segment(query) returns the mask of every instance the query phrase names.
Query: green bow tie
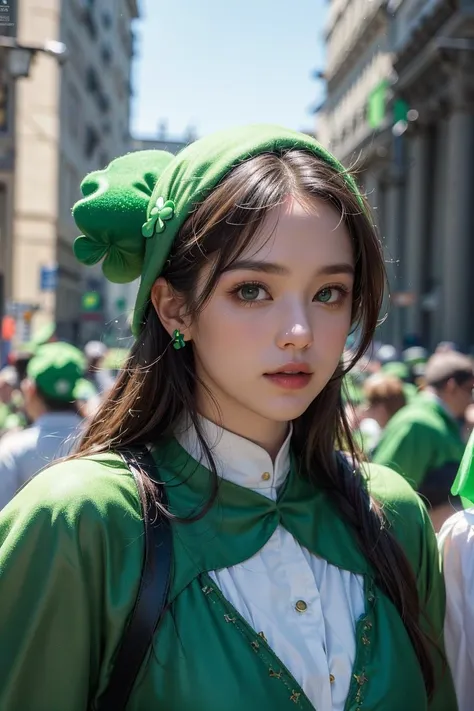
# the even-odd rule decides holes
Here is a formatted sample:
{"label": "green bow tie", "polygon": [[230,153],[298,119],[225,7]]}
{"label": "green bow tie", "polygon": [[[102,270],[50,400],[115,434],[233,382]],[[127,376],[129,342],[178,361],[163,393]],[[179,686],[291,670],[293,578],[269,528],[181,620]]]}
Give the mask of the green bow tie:
{"label": "green bow tie", "polygon": [[[276,501],[247,488],[239,486],[224,479],[220,479],[217,499],[212,507],[202,519],[190,524],[173,523],[174,547],[174,571],[171,589],[172,600],[200,573],[230,567],[251,558],[264,546],[280,524],[304,547],[334,565],[357,574],[370,574],[372,570],[354,542],[354,533],[341,517],[327,493],[307,481],[298,471],[296,458],[292,455],[290,474]],[[190,457],[174,438],[159,448],[155,455],[159,470],[160,480],[165,484],[171,511],[176,516],[185,518],[201,510],[210,497],[212,479],[210,471]]]}

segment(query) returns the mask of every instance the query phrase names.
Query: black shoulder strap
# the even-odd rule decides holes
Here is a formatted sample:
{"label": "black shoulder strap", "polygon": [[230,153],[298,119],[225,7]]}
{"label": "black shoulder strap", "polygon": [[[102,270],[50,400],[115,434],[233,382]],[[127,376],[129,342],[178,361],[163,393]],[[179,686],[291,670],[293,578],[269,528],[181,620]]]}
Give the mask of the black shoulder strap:
{"label": "black shoulder strap", "polygon": [[[100,698],[96,707],[96,711],[121,711],[125,709],[136,679],[151,643],[166,604],[170,578],[172,554],[172,539],[169,519],[159,513],[152,497],[147,495],[142,478],[142,471],[156,481],[156,464],[148,449],[143,446],[118,451],[134,475],[140,496],[143,513],[145,532],[144,558],[140,583],[135,605],[121,642],[107,688]],[[161,496],[161,503],[167,505],[164,487],[157,486],[157,491]]]}

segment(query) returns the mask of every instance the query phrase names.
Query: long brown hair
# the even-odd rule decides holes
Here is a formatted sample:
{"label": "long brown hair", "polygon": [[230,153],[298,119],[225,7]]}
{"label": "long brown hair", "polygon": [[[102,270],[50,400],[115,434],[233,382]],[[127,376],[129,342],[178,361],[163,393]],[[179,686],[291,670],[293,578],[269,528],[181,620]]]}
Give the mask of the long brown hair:
{"label": "long brown hair", "polygon": [[[318,198],[328,201],[339,211],[353,242],[356,270],[354,286],[352,323],[359,335],[359,345],[351,363],[338,368],[331,379],[306,411],[294,424],[293,446],[309,478],[317,478],[318,484],[325,487],[352,528],[366,558],[374,568],[379,586],[397,608],[416,652],[429,696],[434,692],[434,674],[428,640],[420,625],[421,608],[414,573],[402,549],[390,531],[380,504],[369,496],[363,474],[356,472],[347,477],[337,462],[335,451],[348,443],[354,461],[361,459],[351,435],[341,399],[341,378],[363,355],[371,342],[381,309],[386,279],[381,249],[367,206],[363,207],[348,187],[344,177],[315,156],[300,150],[290,150],[281,154],[262,154],[236,166],[202,203],[198,205],[181,230],[162,274],[175,291],[183,295],[191,316],[197,315],[211,295],[221,274],[251,243],[272,208],[280,204],[289,193],[305,199]],[[140,443],[155,442],[171,435],[184,413],[192,420],[213,475],[213,492],[208,505],[188,522],[205,514],[216,497],[218,477],[211,452],[201,431],[195,404],[196,373],[192,345],[177,351],[170,347],[170,336],[162,325],[154,309],[150,306],[142,331],[133,348],[127,364],[119,375],[114,388],[87,429],[78,455],[83,456]],[[210,263],[213,267],[205,285],[198,293],[197,282],[203,266]]]}

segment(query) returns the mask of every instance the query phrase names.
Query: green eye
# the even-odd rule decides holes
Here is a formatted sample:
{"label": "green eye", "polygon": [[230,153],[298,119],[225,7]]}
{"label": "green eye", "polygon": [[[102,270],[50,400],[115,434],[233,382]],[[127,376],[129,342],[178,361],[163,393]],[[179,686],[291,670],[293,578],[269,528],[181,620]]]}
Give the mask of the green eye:
{"label": "green eye", "polygon": [[333,289],[331,288],[325,288],[318,293],[317,297],[320,302],[325,303],[330,302],[332,295]]}
{"label": "green eye", "polygon": [[261,287],[251,284],[241,286],[240,290],[240,294],[242,299],[248,301],[254,301],[258,299],[261,289]]}

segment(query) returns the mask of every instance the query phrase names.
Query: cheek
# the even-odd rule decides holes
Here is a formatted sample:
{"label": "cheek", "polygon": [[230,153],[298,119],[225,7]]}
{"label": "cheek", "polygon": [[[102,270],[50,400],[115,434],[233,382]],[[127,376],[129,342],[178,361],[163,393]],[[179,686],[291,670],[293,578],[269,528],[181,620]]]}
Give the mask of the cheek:
{"label": "cheek", "polygon": [[317,344],[332,349],[343,348],[345,344],[351,325],[351,315],[350,308],[335,312],[326,312],[322,311],[318,314],[317,321],[315,328],[315,340]]}
{"label": "cheek", "polygon": [[[255,343],[259,339],[269,338],[264,331],[265,326],[269,327],[269,319],[264,319],[264,310],[257,307],[236,307],[216,299],[215,303],[211,301],[198,317],[191,331],[192,338],[201,348],[212,343],[217,347],[233,352],[236,345],[241,349],[250,343]],[[241,356],[242,350],[235,355]]]}

